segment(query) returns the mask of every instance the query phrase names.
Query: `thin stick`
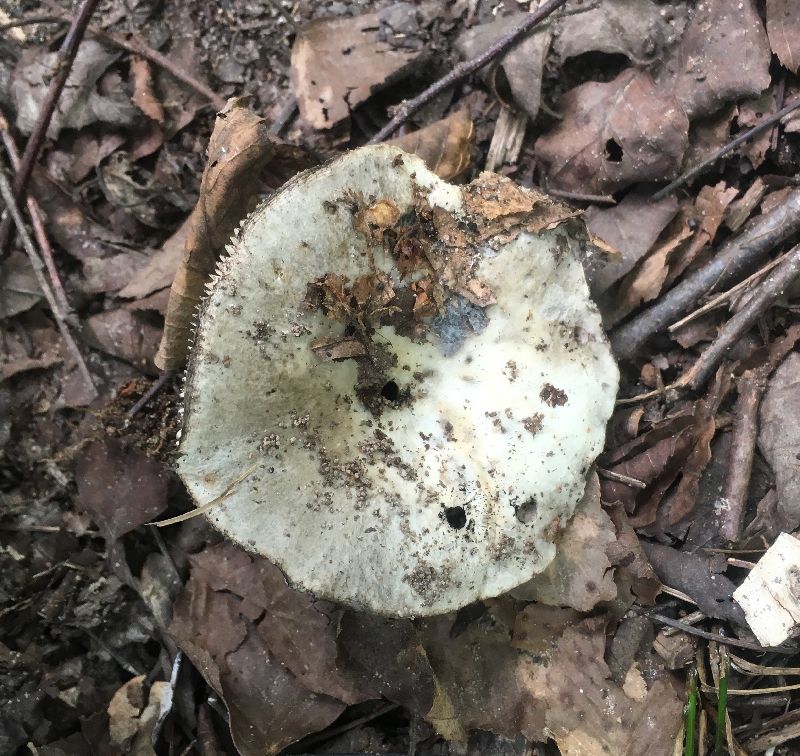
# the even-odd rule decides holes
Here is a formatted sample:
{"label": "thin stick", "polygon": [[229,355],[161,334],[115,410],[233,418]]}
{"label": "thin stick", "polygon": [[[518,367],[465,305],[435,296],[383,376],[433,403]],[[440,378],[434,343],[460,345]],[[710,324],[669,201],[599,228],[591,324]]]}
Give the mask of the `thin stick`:
{"label": "thin stick", "polygon": [[691,368],[672,385],[677,388],[686,387],[697,389],[702,386],[716,369],[733,346],[777,300],[800,274],[800,245],[796,245],[785,257],[782,261],[757,288],[749,302],[724,325],[715,339],[705,350]]}
{"label": "thin stick", "polygon": [[137,402],[131,407],[127,414],[128,418],[132,418],[141,411],[166,384],[174,376],[174,371],[167,370],[161,373],[157,380],[153,383]]}
{"label": "thin stick", "polygon": [[[63,317],[67,319],[72,309],[70,305],[55,263],[53,252],[47,236],[41,211],[37,202],[32,196],[27,196],[27,207],[36,240],[40,248],[46,269]],[[8,128],[8,124],[4,116],[0,113],[0,135],[10,159],[12,167],[16,172],[19,168],[20,156],[12,135]]]}
{"label": "thin stick", "polygon": [[745,372],[738,382],[738,395],[735,406],[733,428],[730,451],[722,495],[723,500],[726,505],[720,526],[720,536],[726,541],[734,543],[740,541],[745,507],[755,453],[755,448],[758,431],[757,415],[763,393],[766,387],[765,370],[751,370]]}
{"label": "thin stick", "polygon": [[557,189],[553,189],[548,186],[545,191],[550,195],[576,201],[598,204],[616,205],[617,202],[612,195],[604,195],[588,194]]}
{"label": "thin stick", "polygon": [[377,144],[388,138],[417,111],[440,93],[455,85],[505,52],[539,23],[565,4],[567,0],[550,0],[529,15],[524,21],[495,42],[492,46],[480,54],[455,66],[447,75],[437,81],[417,96],[402,103],[393,118],[369,140],[369,144]]}
{"label": "thin stick", "polygon": [[794,189],[784,202],[769,213],[758,217],[738,236],[724,245],[707,264],[687,276],[676,286],[659,298],[658,302],[616,330],[611,339],[615,353],[619,359],[633,360],[649,339],[692,308],[700,298],[715,290],[732,284],[742,275],[749,274],[774,247],[800,231],[800,189]]}
{"label": "thin stick", "polygon": [[647,489],[647,484],[641,480],[609,470],[597,467],[597,472],[601,477],[623,483],[641,490]]}
{"label": "thin stick", "polygon": [[[14,196],[18,202],[25,196],[29,181],[43,144],[56,107],[71,70],[76,54],[92,15],[99,0],[84,0],[82,7],[73,20],[69,30],[63,41],[58,53],[56,70],[51,80],[37,119],[27,143],[16,174],[13,187]],[[8,244],[11,227],[10,215],[0,226],[0,257],[2,257]]]}
{"label": "thin stick", "polygon": [[216,110],[222,110],[226,103],[226,99],[219,95],[206,84],[178,67],[164,55],[147,45],[140,37],[133,35],[128,39],[120,35],[93,26],[89,28],[90,34],[129,52],[140,56],[161,67],[175,78],[184,83],[210,101]]}
{"label": "thin stick", "polygon": [[0,32],[3,32],[13,28],[44,23],[54,23],[63,24],[64,20],[60,17],[56,16],[36,16],[12,20],[6,23],[0,24]]}
{"label": "thin stick", "polygon": [[252,474],[259,465],[258,461],[236,478],[224,489],[222,493],[207,503],[195,509],[181,515],[148,524],[158,527],[164,527],[182,522],[204,513],[221,503],[233,492],[234,488]]}
{"label": "thin stick", "polygon": [[65,343],[76,361],[79,372],[90,389],[93,396],[97,396],[97,391],[82,355],[68,328],[51,289],[42,271],[43,264],[35,248],[25,225],[14,197],[12,188],[4,172],[0,170],[0,191],[10,217],[12,218],[29,259],[40,287],[49,305]]}
{"label": "thin stick", "polygon": [[693,626],[660,614],[650,613],[643,615],[650,619],[668,626],[674,627],[687,633],[693,635],[709,640],[713,640],[726,645],[738,647],[760,652],[766,652],[771,651],[783,654],[796,654],[796,648],[772,647],[764,647],[757,643],[750,642],[724,636],[717,633],[707,632]]}
{"label": "thin stick", "polygon": [[687,183],[698,175],[707,167],[742,144],[771,128],[784,117],[800,107],[800,98],[795,98],[774,114],[766,116],[754,126],[742,133],[697,165],[654,194],[651,201],[656,201],[671,193],[677,188]]}
{"label": "thin stick", "polygon": [[727,300],[734,296],[749,285],[765,275],[776,266],[785,258],[785,254],[779,256],[739,283],[726,291],[721,293],[685,317],[669,326],[668,331],[673,333],[685,325],[704,314],[713,310],[720,306]]}

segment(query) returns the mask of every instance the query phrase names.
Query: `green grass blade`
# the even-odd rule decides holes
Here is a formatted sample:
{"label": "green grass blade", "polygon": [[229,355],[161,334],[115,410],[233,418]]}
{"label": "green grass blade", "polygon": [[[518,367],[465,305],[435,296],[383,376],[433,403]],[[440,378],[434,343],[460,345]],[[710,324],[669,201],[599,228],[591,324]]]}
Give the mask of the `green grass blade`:
{"label": "green grass blade", "polygon": [[696,670],[690,671],[690,688],[689,695],[685,711],[685,729],[684,756],[695,756],[696,725],[698,704],[698,692],[697,687]]}
{"label": "green grass blade", "polygon": [[718,689],[718,702],[716,724],[715,741],[714,756],[722,756],[726,729],[726,716],[729,664],[727,653],[721,657],[721,665]]}

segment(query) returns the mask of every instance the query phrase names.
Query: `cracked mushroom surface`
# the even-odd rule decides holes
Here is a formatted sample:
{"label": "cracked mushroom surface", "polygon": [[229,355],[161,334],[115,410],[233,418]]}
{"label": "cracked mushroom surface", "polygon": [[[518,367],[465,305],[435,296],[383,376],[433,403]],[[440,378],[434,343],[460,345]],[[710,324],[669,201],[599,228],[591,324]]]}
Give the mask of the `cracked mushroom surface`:
{"label": "cracked mushroom surface", "polygon": [[578,260],[574,213],[545,197],[488,172],[466,187],[444,183],[416,158],[388,145],[358,149],[319,169],[298,176],[245,221],[220,264],[200,313],[187,375],[179,473],[199,505],[227,493],[205,516],[231,539],[279,564],[292,584],[320,597],[384,615],[415,616],[443,613],[514,588],[543,570],[555,555],[554,540],[583,496],[587,472],[600,451],[616,394],[619,375]]}

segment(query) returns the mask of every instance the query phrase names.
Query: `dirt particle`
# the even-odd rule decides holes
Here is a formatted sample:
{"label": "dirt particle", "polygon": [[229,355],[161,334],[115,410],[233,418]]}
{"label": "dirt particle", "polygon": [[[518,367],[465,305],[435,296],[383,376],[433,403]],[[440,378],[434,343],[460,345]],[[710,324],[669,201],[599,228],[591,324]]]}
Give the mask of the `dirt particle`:
{"label": "dirt particle", "polygon": [[562,406],[568,401],[567,393],[549,383],[545,383],[540,393],[540,398],[551,407]]}

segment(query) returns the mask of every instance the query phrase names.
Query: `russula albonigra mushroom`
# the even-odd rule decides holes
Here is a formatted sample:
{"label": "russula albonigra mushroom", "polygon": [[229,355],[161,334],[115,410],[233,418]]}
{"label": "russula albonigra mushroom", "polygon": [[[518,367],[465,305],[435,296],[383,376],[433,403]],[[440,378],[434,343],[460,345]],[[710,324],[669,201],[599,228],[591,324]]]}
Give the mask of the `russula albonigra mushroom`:
{"label": "russula albonigra mushroom", "polygon": [[280,565],[291,584],[323,598],[384,615],[415,616],[441,613],[511,590],[544,569],[554,556],[554,540],[583,496],[587,472],[601,449],[617,390],[618,372],[577,256],[579,224],[565,208],[498,175],[486,174],[465,187],[444,183],[417,158],[387,145],[359,149],[292,181],[245,221],[218,268],[200,312],[187,374],[178,472],[199,505],[226,494],[205,516],[231,539]]}

